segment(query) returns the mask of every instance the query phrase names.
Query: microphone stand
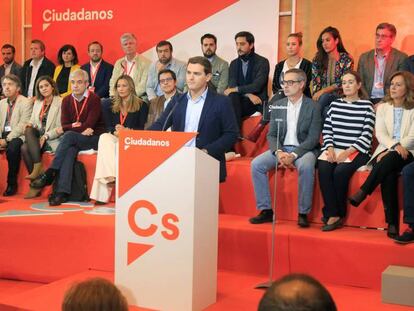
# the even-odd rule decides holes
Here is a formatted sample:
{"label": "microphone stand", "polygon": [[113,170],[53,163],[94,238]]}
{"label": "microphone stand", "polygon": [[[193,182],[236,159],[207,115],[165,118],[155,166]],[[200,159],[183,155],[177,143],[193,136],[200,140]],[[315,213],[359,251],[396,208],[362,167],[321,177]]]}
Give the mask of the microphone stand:
{"label": "microphone stand", "polygon": [[[276,154],[275,158],[275,162],[274,188],[274,194],[272,208],[273,212],[272,227],[271,250],[270,256],[269,273],[269,278],[267,282],[260,283],[255,286],[256,289],[265,289],[271,287],[273,282],[274,270],[275,246],[275,241],[276,209],[277,187],[277,182],[278,160]],[[274,120],[277,124],[277,135],[276,150],[279,150],[280,126],[280,125],[284,120],[280,118],[275,118]],[[276,111],[280,109],[287,109],[287,107],[275,106],[269,105],[269,111],[275,109]]]}

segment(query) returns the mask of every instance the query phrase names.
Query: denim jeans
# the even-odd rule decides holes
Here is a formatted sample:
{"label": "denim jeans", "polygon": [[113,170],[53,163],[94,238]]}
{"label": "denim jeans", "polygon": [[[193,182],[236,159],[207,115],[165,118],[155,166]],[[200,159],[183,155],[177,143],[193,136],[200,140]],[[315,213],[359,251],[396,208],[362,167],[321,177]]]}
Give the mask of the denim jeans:
{"label": "denim jeans", "polygon": [[403,206],[404,212],[404,222],[410,225],[410,227],[414,229],[414,194],[413,196],[414,190],[414,161],[404,167],[402,171],[403,183],[403,194],[404,202]]}
{"label": "denim jeans", "polygon": [[[256,157],[251,164],[251,171],[253,182],[257,209],[260,210],[271,209],[271,199],[267,172],[275,168],[277,164],[277,157],[269,150]],[[295,160],[294,162],[299,174],[298,179],[299,183],[298,188],[298,211],[302,214],[308,214],[311,209],[313,196],[314,180],[316,157],[313,152],[307,152],[301,157]],[[285,147],[281,149],[287,152],[291,152],[293,148]]]}

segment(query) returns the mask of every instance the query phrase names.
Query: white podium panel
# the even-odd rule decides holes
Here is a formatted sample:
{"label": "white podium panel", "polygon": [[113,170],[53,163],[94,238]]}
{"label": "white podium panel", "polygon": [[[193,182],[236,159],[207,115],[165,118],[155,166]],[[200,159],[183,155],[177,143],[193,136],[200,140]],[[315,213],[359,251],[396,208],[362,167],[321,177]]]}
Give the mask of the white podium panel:
{"label": "white podium panel", "polygon": [[[180,146],[193,137],[186,133],[134,131],[126,131],[120,135],[119,166],[117,180],[117,190],[115,236],[115,283],[120,287],[130,304],[158,310],[201,310],[216,301],[217,267],[218,203],[219,162],[198,149]],[[153,141],[168,141],[168,147],[133,145],[129,144],[131,136],[139,140],[142,136],[146,142],[150,136]],[[166,157],[163,161],[152,155],[154,151],[159,155],[157,148],[170,148],[173,152],[169,154],[163,149]],[[153,170],[146,169],[145,173],[135,168],[145,161],[154,164]],[[177,135],[183,138],[177,143]],[[138,181],[135,185],[133,179]]]}

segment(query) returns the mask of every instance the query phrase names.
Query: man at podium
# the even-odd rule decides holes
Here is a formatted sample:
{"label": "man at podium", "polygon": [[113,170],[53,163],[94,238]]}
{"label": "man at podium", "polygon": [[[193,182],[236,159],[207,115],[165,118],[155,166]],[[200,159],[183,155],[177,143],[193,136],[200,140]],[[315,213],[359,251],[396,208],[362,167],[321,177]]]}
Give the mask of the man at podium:
{"label": "man at podium", "polygon": [[235,115],[228,98],[213,91],[208,89],[208,83],[212,77],[212,66],[206,57],[197,56],[193,57],[188,60],[186,75],[187,92],[177,98],[175,102],[170,103],[163,113],[148,130],[164,130],[170,127],[172,131],[191,132],[198,132],[197,136],[186,144],[186,146],[194,146],[200,149],[216,159],[220,161],[220,182],[224,182],[226,175],[225,156],[225,152],[233,146],[239,135]]}

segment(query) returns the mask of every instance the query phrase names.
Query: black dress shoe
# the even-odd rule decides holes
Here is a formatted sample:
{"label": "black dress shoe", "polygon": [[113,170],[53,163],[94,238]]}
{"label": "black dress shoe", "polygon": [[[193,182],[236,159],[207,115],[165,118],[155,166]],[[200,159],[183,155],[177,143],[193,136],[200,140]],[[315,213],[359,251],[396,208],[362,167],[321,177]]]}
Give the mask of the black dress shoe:
{"label": "black dress shoe", "polygon": [[359,191],[350,197],[349,196],[348,200],[352,206],[353,205],[354,207],[358,207],[365,199],[367,195],[363,190],[359,190]]}
{"label": "black dress shoe", "polygon": [[307,214],[299,214],[298,217],[298,223],[299,227],[304,228],[306,228],[310,226],[307,218]]}
{"label": "black dress shoe", "polygon": [[67,202],[67,195],[64,193],[57,192],[56,194],[49,197],[49,205],[52,206],[58,206],[62,204],[63,203]]}
{"label": "black dress shoe", "polygon": [[322,226],[321,230],[325,232],[329,231],[333,231],[334,230],[342,227],[343,225],[343,218],[339,218],[338,220],[331,224],[326,224],[323,226]]}
{"label": "black dress shoe", "polygon": [[6,189],[3,193],[3,196],[14,196],[12,195],[16,194],[17,190],[17,185],[11,185],[9,183]]}
{"label": "black dress shoe", "polygon": [[31,187],[37,189],[41,189],[48,185],[50,185],[53,183],[54,177],[53,175],[45,173],[41,173],[37,178],[33,180],[30,184]]}
{"label": "black dress shoe", "polygon": [[267,210],[262,210],[258,215],[249,219],[249,222],[252,224],[260,224],[273,221],[273,210],[271,209],[265,209]]}
{"label": "black dress shoe", "polygon": [[399,235],[399,230],[398,226],[393,224],[389,224],[388,227],[387,232],[387,236],[390,238],[395,240]]}

